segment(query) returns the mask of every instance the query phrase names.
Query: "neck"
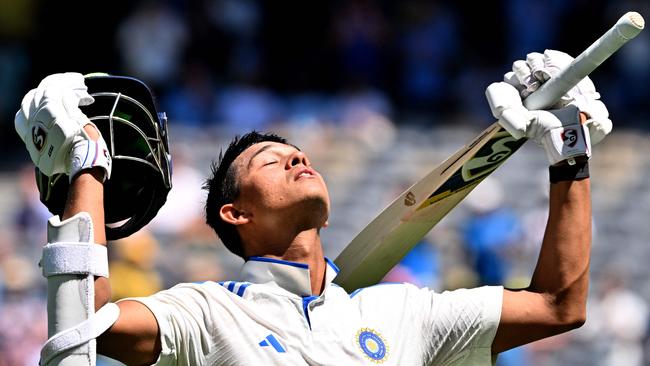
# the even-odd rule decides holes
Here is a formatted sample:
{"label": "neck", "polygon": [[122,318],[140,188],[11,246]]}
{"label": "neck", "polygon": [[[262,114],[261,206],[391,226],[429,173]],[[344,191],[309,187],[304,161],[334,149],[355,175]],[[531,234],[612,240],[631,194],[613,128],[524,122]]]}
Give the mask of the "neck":
{"label": "neck", "polygon": [[[309,229],[298,233],[289,241],[289,245],[282,245],[281,242],[260,242],[256,245],[251,247],[260,248],[257,250],[252,250],[251,256],[260,256],[307,264],[310,270],[310,279],[312,292],[313,296],[322,294],[325,277],[326,266],[319,233],[319,229]],[[273,237],[273,235],[268,235],[267,237]]]}

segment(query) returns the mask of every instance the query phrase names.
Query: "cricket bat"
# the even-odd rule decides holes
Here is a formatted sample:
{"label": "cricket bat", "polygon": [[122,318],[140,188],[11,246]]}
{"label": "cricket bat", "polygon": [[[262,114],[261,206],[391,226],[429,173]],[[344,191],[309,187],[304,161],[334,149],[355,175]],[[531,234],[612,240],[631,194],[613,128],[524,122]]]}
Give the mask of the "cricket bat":
{"label": "cricket bat", "polygon": [[[526,139],[516,140],[496,122],[396,198],[351,241],[334,261],[340,270],[334,281],[349,291],[377,284],[422,238],[486,177],[496,169],[525,143]],[[590,73],[628,41],[635,37],[644,27],[644,18],[636,12],[628,12],[619,19],[616,24],[578,56],[570,65],[524,100],[524,105],[529,109],[542,109],[554,104],[564,94]]]}

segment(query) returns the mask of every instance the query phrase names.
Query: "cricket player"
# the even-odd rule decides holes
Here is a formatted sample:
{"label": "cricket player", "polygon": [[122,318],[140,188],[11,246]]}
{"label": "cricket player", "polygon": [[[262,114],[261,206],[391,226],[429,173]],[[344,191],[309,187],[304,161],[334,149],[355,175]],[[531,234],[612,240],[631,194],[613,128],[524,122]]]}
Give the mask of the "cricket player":
{"label": "cricket player", "polygon": [[[101,154],[108,147],[97,127],[78,108],[92,102],[80,74],[56,74],[25,97],[15,125],[42,174],[61,172],[69,176],[69,191],[61,217],[49,221],[50,238],[46,248],[58,245],[66,250],[44,253],[41,265],[46,273],[91,275],[95,282],[85,285],[83,294],[93,294],[89,303],[98,313],[88,315],[75,332],[58,331],[43,348],[42,364],[64,364],[67,357],[92,358],[93,351],[82,347],[96,340],[97,352],[133,365],[450,365],[492,365],[500,352],[577,328],[585,322],[591,233],[590,182],[588,164],[592,144],[600,141],[612,130],[607,111],[589,78],[584,80],[550,110],[525,110],[521,100],[573,59],[562,52],[529,53],[526,60],[516,61],[504,81],[492,84],[486,92],[493,115],[516,138],[528,137],[543,147],[549,162],[550,190],[548,223],[536,267],[528,288],[512,290],[494,286],[437,293],[408,284],[382,284],[348,293],[332,282],[339,269],[324,255],[319,231],[328,225],[330,202],[327,186],[305,152],[277,135],[252,132],[234,140],[213,167],[207,185],[206,220],[229,250],[245,259],[240,276],[228,282],[183,283],[148,297],[124,299],[111,305],[105,253],[100,253],[106,242],[104,189],[111,179],[111,154]],[[39,138],[70,140],[49,150]],[[62,314],[75,311],[59,306],[55,297],[47,308]],[[83,252],[88,247],[97,248],[100,254]]]}

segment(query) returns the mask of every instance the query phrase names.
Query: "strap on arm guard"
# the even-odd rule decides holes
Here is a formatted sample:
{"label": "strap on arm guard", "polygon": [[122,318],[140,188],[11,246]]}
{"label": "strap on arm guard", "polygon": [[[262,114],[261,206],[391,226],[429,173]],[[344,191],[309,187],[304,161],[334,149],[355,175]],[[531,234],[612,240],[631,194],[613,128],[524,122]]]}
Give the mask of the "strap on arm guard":
{"label": "strap on arm guard", "polygon": [[48,340],[41,350],[41,366],[59,365],[92,366],[96,364],[96,338],[109,328],[119,317],[119,309],[116,304],[108,303],[95,314],[94,293],[94,276],[108,277],[107,251],[105,246],[93,243],[93,225],[88,213],[82,212],[62,222],[57,215],[48,220],[48,243],[44,248],[41,263],[43,274],[47,279]]}

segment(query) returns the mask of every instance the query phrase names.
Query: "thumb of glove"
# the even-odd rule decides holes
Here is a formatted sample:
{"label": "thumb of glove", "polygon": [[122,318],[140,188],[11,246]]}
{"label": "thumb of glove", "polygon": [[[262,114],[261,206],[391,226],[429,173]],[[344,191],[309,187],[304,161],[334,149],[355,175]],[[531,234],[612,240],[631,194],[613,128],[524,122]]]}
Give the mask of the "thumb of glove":
{"label": "thumb of glove", "polygon": [[486,90],[486,97],[494,117],[497,118],[502,127],[508,131],[511,135],[517,139],[525,137],[528,124],[530,120],[529,112],[524,108],[516,88],[505,82],[499,82],[490,84]]}

